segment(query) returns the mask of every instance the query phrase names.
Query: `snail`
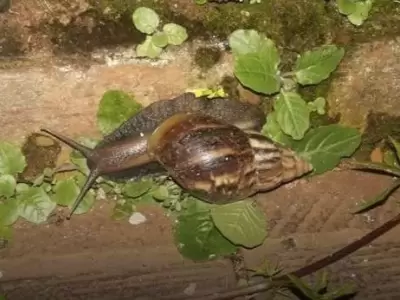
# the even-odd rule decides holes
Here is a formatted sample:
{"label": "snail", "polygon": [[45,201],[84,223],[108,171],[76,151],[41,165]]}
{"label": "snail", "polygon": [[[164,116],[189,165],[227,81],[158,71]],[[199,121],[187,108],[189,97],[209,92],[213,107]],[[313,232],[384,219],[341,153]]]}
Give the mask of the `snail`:
{"label": "snail", "polygon": [[242,130],[236,126],[209,116],[199,113],[178,113],[164,121],[148,138],[148,154],[151,159],[161,164],[174,181],[191,194],[207,202],[221,204],[242,200],[258,192],[270,190],[282,184],[307,173],[312,170],[311,164],[298,156],[295,152],[276,143],[259,132],[252,130]]}
{"label": "snail", "polygon": [[[130,118],[91,149],[59,133],[46,129],[40,129],[78,151],[87,159],[87,165],[90,171],[85,183],[75,201],[68,218],[69,219],[97,178],[102,176],[112,180],[130,179],[134,180],[146,175],[164,174],[166,170],[162,165],[163,160],[159,160],[153,155],[158,155],[152,146],[152,151],[148,152],[148,139],[152,140],[153,145],[156,139],[161,137],[160,133],[171,124],[175,124],[182,113],[199,113],[210,118],[215,122],[222,122],[232,130],[242,140],[246,140],[240,130],[256,132],[260,131],[265,121],[265,113],[254,105],[231,100],[227,98],[204,99],[204,97],[196,98],[194,94],[186,93],[170,100],[161,100],[146,107]],[[271,185],[274,185],[274,179],[269,180]],[[211,129],[210,134],[215,134]],[[170,174],[172,178],[176,175]],[[247,191],[241,193],[246,195]],[[212,151],[212,146],[209,151]]]}

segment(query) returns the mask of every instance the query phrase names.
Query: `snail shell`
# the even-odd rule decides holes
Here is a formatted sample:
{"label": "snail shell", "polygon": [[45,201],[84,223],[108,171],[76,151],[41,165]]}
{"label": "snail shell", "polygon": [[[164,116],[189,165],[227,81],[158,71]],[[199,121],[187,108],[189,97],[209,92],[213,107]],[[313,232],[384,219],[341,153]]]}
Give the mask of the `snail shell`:
{"label": "snail shell", "polygon": [[312,170],[311,164],[297,156],[295,152],[277,144],[261,134],[254,131],[244,131],[235,126],[209,116],[200,114],[176,114],[161,124],[148,139],[148,150],[149,156],[158,161],[167,171],[170,176],[183,188],[193,195],[207,202],[222,204],[237,201],[248,197],[258,192],[270,190],[307,173]]}

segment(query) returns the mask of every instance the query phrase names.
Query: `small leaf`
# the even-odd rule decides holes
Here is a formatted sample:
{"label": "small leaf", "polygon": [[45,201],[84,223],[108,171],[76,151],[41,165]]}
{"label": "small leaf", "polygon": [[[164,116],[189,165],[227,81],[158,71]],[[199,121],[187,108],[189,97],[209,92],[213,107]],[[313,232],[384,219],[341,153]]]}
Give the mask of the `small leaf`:
{"label": "small leaf", "polygon": [[151,193],[151,194],[154,199],[158,201],[163,201],[168,199],[170,195],[169,196],[169,191],[167,187],[165,186],[160,186],[155,190]]}
{"label": "small leaf", "polygon": [[295,75],[298,82],[303,85],[316,84],[328,78],[331,73],[336,69],[342,59],[344,55],[344,49],[338,47],[334,45],[326,45],[321,47],[320,47],[315,50],[306,52],[298,58],[296,63],[295,70]]}
{"label": "small leaf", "polygon": [[135,114],[142,109],[142,105],[134,100],[135,99],[126,93],[122,91],[118,90],[110,90],[105,92],[100,102],[99,107],[97,113],[97,125],[104,136],[110,133],[118,127],[129,118]]}
{"label": "small leaf", "polygon": [[40,187],[32,187],[25,191],[24,191],[17,196],[18,202],[19,215],[29,221],[33,223],[39,224],[45,222],[50,214],[56,208],[56,202],[52,201],[45,191]]}
{"label": "small leaf", "polygon": [[396,179],[391,185],[391,186],[378,195],[369,200],[366,201],[359,205],[358,209],[353,212],[355,214],[360,213],[377,206],[383,204],[383,202],[387,200],[387,199],[396,189],[400,187],[400,179]]}
{"label": "small leaf", "polygon": [[336,1],[339,12],[342,14],[348,15],[351,14],[356,11],[356,2],[353,0],[338,0]]}
{"label": "small leaf", "polygon": [[16,186],[17,184],[15,178],[11,175],[7,174],[5,175],[0,175],[0,197],[4,196],[4,197],[8,198],[14,195]]}
{"label": "small leaf", "polygon": [[258,33],[256,30],[252,29],[247,30],[245,29],[238,29],[231,33],[228,39],[229,45],[234,55],[241,55],[251,53],[255,53],[259,52],[262,48],[264,43],[268,42],[268,38],[263,34]]}
{"label": "small leaf", "polygon": [[26,165],[26,159],[22,152],[20,148],[12,144],[4,142],[0,142],[0,174],[7,174],[15,176],[20,173],[25,169]]}
{"label": "small leaf", "polygon": [[361,142],[361,135],[357,129],[345,127],[338,124],[332,124],[313,129],[306,133],[303,139],[299,141],[293,141],[292,145],[292,149],[312,164],[314,169],[313,174],[319,174],[332,169],[337,166],[341,158],[351,156],[359,146]]}
{"label": "small leaf", "polygon": [[309,102],[307,104],[309,108],[312,112],[316,112],[320,115],[324,115],[325,114],[325,110],[326,102],[325,98],[321,97],[319,97],[314,100],[315,101]]}
{"label": "small leaf", "polygon": [[158,47],[163,48],[167,46],[168,44],[168,37],[166,33],[162,32],[157,32],[151,37],[153,45],[157,46]]}
{"label": "small leaf", "polygon": [[211,218],[209,210],[190,214],[180,215],[174,231],[175,238],[179,251],[186,257],[193,260],[206,260],[215,257],[232,254],[236,251],[237,247],[224,237],[216,228]]}
{"label": "small leaf", "polygon": [[133,206],[131,203],[127,202],[125,203],[117,203],[114,207],[112,215],[112,219],[117,220],[121,220],[126,219],[130,216],[131,216],[134,210],[133,211]]}
{"label": "small leaf", "polygon": [[0,205],[0,226],[7,226],[11,225],[16,222],[19,216],[18,206],[18,202],[14,199],[10,199],[1,204]]}
{"label": "small leaf", "polygon": [[252,248],[262,244],[267,234],[266,229],[267,226],[264,213],[250,201],[245,200],[229,204],[217,206],[211,209],[211,214],[215,225],[226,238],[236,245],[241,245],[248,248]]}
{"label": "small leaf", "polygon": [[151,34],[155,31],[159,24],[160,20],[158,14],[153,10],[149,8],[145,7],[138,7],[134,12],[132,16],[132,18],[134,25],[137,29],[143,33],[147,34]]}
{"label": "small leaf", "polygon": [[54,187],[53,189],[54,193],[53,199],[58,205],[65,206],[72,206],[75,200],[78,195],[80,190],[73,178],[69,178],[67,179],[58,181]]}
{"label": "small leaf", "polygon": [[390,141],[394,147],[396,151],[397,158],[400,159],[400,142],[399,142],[390,136],[389,135],[389,139]]}
{"label": "small leaf", "polygon": [[172,23],[168,23],[163,26],[163,32],[167,35],[168,39],[168,43],[172,45],[181,45],[188,37],[187,30],[183,27],[177,24]]}
{"label": "small leaf", "polygon": [[368,17],[370,10],[371,10],[373,1],[371,0],[368,0],[364,1],[360,1],[356,3],[355,4],[356,7],[354,12],[353,12],[347,16],[348,20],[354,25],[359,26],[363,24],[364,22]]}
{"label": "small leaf", "polygon": [[298,140],[303,139],[305,132],[310,128],[310,111],[305,101],[301,97],[298,93],[292,92],[287,92],[281,91],[276,100],[274,104],[274,109],[276,113],[276,120],[285,134],[290,135],[293,139]]}
{"label": "small leaf", "polygon": [[235,57],[234,70],[235,75],[242,84],[247,87],[258,93],[271,94],[278,92],[281,85],[280,77],[278,75],[278,68],[280,61],[278,50],[272,40],[267,40],[258,52],[238,55]]}
{"label": "small leaf", "polygon": [[129,182],[123,186],[122,192],[125,196],[133,198],[136,198],[141,196],[149,191],[153,185],[153,182],[148,180],[142,180],[144,181],[130,182]]}
{"label": "small leaf", "polygon": [[19,194],[23,192],[28,190],[31,187],[27,184],[23,183],[18,183],[16,186],[16,193]]}
{"label": "small leaf", "polygon": [[[86,194],[85,196],[74,212],[75,215],[83,214],[89,211],[93,206],[96,200],[94,191],[91,188]],[[78,174],[74,176],[74,178],[79,188],[79,192],[81,190],[83,185],[86,180],[86,177],[81,174]],[[69,206],[67,207],[71,209],[75,201],[72,201]]]}
{"label": "small leaf", "polygon": [[145,40],[142,44],[137,45],[136,51],[138,57],[148,57],[152,59],[157,57],[161,54],[162,50],[162,48],[158,47],[152,43],[152,38],[149,36],[147,36]]}
{"label": "small leaf", "polygon": [[283,132],[279,124],[276,119],[276,112],[274,111],[270,113],[269,113],[267,117],[267,121],[264,125],[262,129],[262,134],[270,138],[274,141],[284,145],[286,146],[290,146],[291,138]]}
{"label": "small leaf", "polygon": [[367,162],[357,161],[353,161],[349,164],[352,169],[365,170],[373,170],[380,171],[384,173],[398,177],[400,177],[400,169],[396,167],[381,163]]}

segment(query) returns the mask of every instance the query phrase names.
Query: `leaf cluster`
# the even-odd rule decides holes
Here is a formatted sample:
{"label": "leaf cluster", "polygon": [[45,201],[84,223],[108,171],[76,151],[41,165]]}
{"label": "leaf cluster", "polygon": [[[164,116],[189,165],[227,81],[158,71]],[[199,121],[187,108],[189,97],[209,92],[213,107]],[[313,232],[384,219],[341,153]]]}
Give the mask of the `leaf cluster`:
{"label": "leaf cluster", "polygon": [[146,7],[139,7],[132,13],[132,21],[137,30],[147,35],[146,36],[145,41],[136,47],[137,56],[140,57],[157,58],[161,53],[163,49],[169,45],[181,45],[188,37],[187,31],[183,26],[173,23],[164,24],[162,28],[160,28],[160,17],[153,9]]}
{"label": "leaf cluster", "polygon": [[266,123],[263,129],[263,133],[275,141],[290,147],[301,156],[311,162],[314,168],[314,174],[319,174],[334,168],[339,162],[342,157],[350,156],[358,147],[361,141],[361,134],[355,129],[346,127],[336,124],[311,129],[310,120],[311,113],[324,114],[326,102],[324,98],[318,97],[313,101],[307,101],[297,92],[298,86],[315,85],[328,78],[337,67],[344,55],[344,50],[334,45],[325,45],[297,56],[297,60],[292,71],[282,74],[280,68],[281,61],[279,52],[275,44],[272,40],[252,29],[238,29],[229,36],[229,44],[235,59],[234,66],[234,73],[242,85],[254,91],[265,95],[274,96],[273,103],[273,111],[268,115]]}

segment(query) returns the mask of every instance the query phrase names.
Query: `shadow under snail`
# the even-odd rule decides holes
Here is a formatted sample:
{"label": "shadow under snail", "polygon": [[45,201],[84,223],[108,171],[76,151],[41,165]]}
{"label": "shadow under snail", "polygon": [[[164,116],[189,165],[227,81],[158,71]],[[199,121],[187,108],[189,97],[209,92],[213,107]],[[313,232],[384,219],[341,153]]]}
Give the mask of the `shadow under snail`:
{"label": "shadow under snail", "polygon": [[312,166],[298,156],[291,150],[277,144],[259,132],[265,122],[265,114],[256,106],[224,98],[205,99],[205,97],[196,98],[194,94],[186,93],[171,100],[161,100],[146,107],[125,122],[113,132],[105,137],[92,149],[82,145],[61,134],[45,129],[43,131],[60,140],[84,155],[90,172],[70,212],[69,219],[97,178],[102,176],[112,180],[130,179],[134,180],[146,175],[158,175],[167,173],[183,189],[204,201],[220,204],[241,200],[258,192],[269,190],[303,175],[312,170]]}

